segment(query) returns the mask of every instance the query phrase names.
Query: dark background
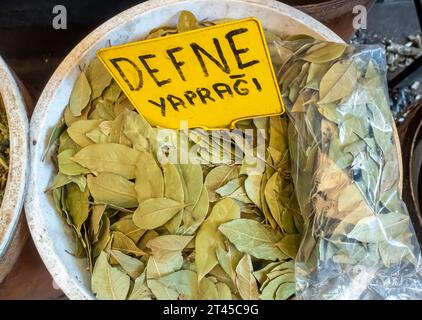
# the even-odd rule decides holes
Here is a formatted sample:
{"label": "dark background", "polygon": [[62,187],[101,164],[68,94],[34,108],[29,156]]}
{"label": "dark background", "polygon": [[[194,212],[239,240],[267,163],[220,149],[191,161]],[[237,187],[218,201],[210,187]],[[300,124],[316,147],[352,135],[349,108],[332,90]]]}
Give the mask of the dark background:
{"label": "dark background", "polygon": [[[32,96],[37,99],[48,78],[54,71],[58,64],[75,45],[95,28],[118,13],[145,0],[83,0],[0,0],[0,54],[13,69],[28,88]],[[52,26],[53,17],[57,16],[51,12],[55,5],[64,5],[67,10],[67,30],[55,30]]]}

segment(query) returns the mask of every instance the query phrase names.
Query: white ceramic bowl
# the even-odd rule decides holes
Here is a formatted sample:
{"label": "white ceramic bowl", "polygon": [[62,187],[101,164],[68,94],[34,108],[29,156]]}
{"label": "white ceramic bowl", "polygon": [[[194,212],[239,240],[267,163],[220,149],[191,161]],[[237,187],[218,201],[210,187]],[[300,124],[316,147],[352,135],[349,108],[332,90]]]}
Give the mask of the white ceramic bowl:
{"label": "white ceramic bowl", "polygon": [[59,66],[46,86],[38,102],[30,124],[31,154],[31,172],[25,210],[32,237],[43,260],[55,281],[70,299],[93,299],[89,283],[89,276],[85,270],[86,262],[81,259],[75,259],[69,252],[73,252],[74,244],[72,234],[54,208],[51,197],[45,192],[54,174],[52,165],[48,162],[43,162],[42,157],[50,131],[59,121],[67,103],[74,83],[79,72],[78,67],[88,63],[95,55],[97,50],[107,46],[109,41],[113,46],[140,39],[153,28],[166,24],[174,24],[180,10],[190,10],[200,19],[217,19],[227,17],[235,18],[258,17],[265,28],[281,35],[298,34],[308,34],[318,38],[338,42],[342,41],[336,34],[309,16],[291,7],[273,0],[152,0],[129,9],[111,19],[92,32],[71,52]]}
{"label": "white ceramic bowl", "polygon": [[7,182],[3,199],[0,209],[0,284],[13,265],[21,250],[26,239],[26,228],[21,213],[24,201],[25,187],[29,170],[29,158],[28,135],[29,128],[24,96],[27,93],[22,91],[10,69],[0,56],[0,92],[6,111],[9,130],[10,144],[9,169]]}

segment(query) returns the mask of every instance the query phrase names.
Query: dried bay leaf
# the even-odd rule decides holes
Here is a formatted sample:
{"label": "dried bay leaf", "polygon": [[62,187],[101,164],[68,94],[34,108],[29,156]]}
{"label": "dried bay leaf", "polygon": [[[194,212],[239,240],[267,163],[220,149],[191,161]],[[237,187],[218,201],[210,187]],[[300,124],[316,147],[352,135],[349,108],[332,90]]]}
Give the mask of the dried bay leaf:
{"label": "dried bay leaf", "polygon": [[211,277],[215,278],[218,282],[223,283],[228,286],[231,292],[236,293],[238,291],[234,282],[228,274],[223,270],[221,266],[217,264],[209,273],[209,277]]}
{"label": "dried bay leaf", "polygon": [[101,252],[101,253],[95,264],[91,280],[91,284],[92,290],[96,295],[97,299],[102,300],[124,300],[128,293],[130,286],[130,278],[125,274],[118,269],[110,266],[107,260],[107,256],[105,252]]}
{"label": "dried bay leaf", "polygon": [[114,108],[114,104],[110,101],[109,100],[97,99],[95,102],[93,109],[89,116],[90,119],[98,119],[102,120],[111,121],[115,119]]}
{"label": "dried bay leaf", "polygon": [[93,205],[91,214],[89,216],[89,226],[90,234],[92,238],[94,243],[99,240],[98,239],[98,235],[100,230],[100,224],[106,208],[106,205],[100,204],[96,205]]}
{"label": "dried bay leaf", "polygon": [[339,112],[337,110],[337,104],[335,103],[329,103],[327,104],[319,105],[317,109],[322,116],[331,121],[337,123],[343,120],[343,115]]}
{"label": "dried bay leaf", "polygon": [[113,239],[111,248],[114,250],[117,250],[122,252],[126,254],[130,254],[136,257],[142,256],[146,253],[139,248],[138,248],[134,242],[128,237],[122,233],[118,231],[113,231],[112,234]]}
{"label": "dried bay leaf", "polygon": [[155,280],[148,280],[148,285],[155,296],[159,300],[197,300],[199,297],[199,290],[198,285],[197,274],[194,272],[186,270],[182,270]]}
{"label": "dried bay leaf", "polygon": [[232,300],[232,294],[230,289],[229,286],[224,283],[220,282],[219,281],[216,285],[217,293],[217,300]]}
{"label": "dried bay leaf", "polygon": [[291,282],[287,282],[280,285],[277,290],[275,299],[278,300],[286,300],[292,296],[296,293],[296,287],[295,283]]}
{"label": "dried bay leaf", "polygon": [[89,103],[88,106],[83,110],[81,115],[79,116],[74,116],[71,111],[69,106],[67,106],[64,112],[64,118],[66,126],[69,127],[75,122],[81,120],[86,120],[88,119],[88,115],[90,111],[91,107]]}
{"label": "dried bay leaf", "polygon": [[[289,283],[294,283],[295,281],[294,273],[285,273],[269,281],[262,290],[262,292],[260,298],[263,300],[285,300],[289,297],[283,299],[283,295],[279,294],[277,298],[277,293],[278,289],[282,284]],[[293,294],[295,293],[294,291]]]}
{"label": "dried bay leaf", "polygon": [[[305,86],[307,80],[307,76],[310,65],[310,63],[304,63],[301,68],[300,72],[292,82],[290,85],[290,90],[289,95],[288,97],[290,101],[295,102],[297,99],[300,93],[301,88]],[[278,117],[281,119],[283,118]]]}
{"label": "dried bay leaf", "polygon": [[246,209],[248,205],[253,205],[253,203],[248,196],[245,189],[243,185],[240,187],[231,194],[228,197],[235,200],[239,203],[239,206],[241,206],[242,210],[248,210]]}
{"label": "dried bay leaf", "polygon": [[[281,198],[282,203],[286,206],[285,209],[282,214],[282,223],[281,228],[284,233],[289,234],[293,234],[299,231],[296,227],[296,222],[298,222],[294,219],[300,219],[300,212],[296,197],[293,193],[287,192],[290,194],[290,198]],[[283,195],[285,191],[282,191]]]}
{"label": "dried bay leaf", "polygon": [[257,284],[256,280],[253,275],[253,271],[251,259],[249,255],[245,254],[238,264],[236,268],[236,285],[239,291],[240,296],[245,300],[259,300],[259,293]]}
{"label": "dried bay leaf", "polygon": [[122,113],[123,117],[123,132],[126,137],[132,142],[133,148],[139,151],[147,151],[149,147],[149,143],[148,140],[152,138],[152,129],[148,122],[144,119],[141,115],[134,111],[125,111]]}
{"label": "dried bay leaf", "polygon": [[[329,158],[335,160],[336,165],[340,169],[344,169],[351,166],[353,162],[353,156],[349,153],[344,153],[343,150],[343,146],[338,137],[332,137],[332,139],[329,148]],[[358,139],[357,136],[352,133],[352,135]]]}
{"label": "dried bay leaf", "polygon": [[276,228],[277,224],[272,215],[265,200],[265,187],[267,182],[267,178],[266,174],[264,174],[261,180],[260,196],[261,200],[261,205],[260,207],[264,216],[266,220],[271,226],[272,228]]}
{"label": "dried bay leaf", "polygon": [[269,150],[273,149],[279,151],[278,157],[274,157],[274,155],[270,153],[274,163],[277,167],[280,162],[281,162],[281,158],[284,154],[287,149],[288,151],[287,134],[287,122],[286,118],[276,117],[270,117],[270,137]]}
{"label": "dried bay leaf", "polygon": [[106,142],[112,143],[116,143],[125,145],[130,147],[132,146],[132,142],[127,138],[123,131],[125,116],[123,112],[122,114],[118,115],[113,121],[112,120],[110,133],[108,137],[108,141]]}
{"label": "dried bay leaf", "polygon": [[369,131],[368,125],[358,118],[353,116],[347,116],[344,120],[339,127],[339,137],[343,145],[349,145],[353,143],[357,140],[352,133],[353,133],[360,138],[363,139],[368,135]]}
{"label": "dried bay leaf", "polygon": [[354,61],[341,61],[334,64],[322,78],[320,84],[320,99],[319,104],[324,104],[333,102],[341,99],[350,95],[355,88],[357,82],[358,76],[358,71],[356,65]]}
{"label": "dried bay leaf", "polygon": [[362,200],[361,195],[357,189],[353,184],[344,187],[338,195],[337,202],[338,200],[338,207],[339,211],[351,211],[359,205],[359,204]]}
{"label": "dried bay leaf", "polygon": [[258,282],[262,285],[266,280],[267,279],[267,275],[274,269],[288,262],[283,262],[285,263],[279,262],[270,262],[260,269],[261,270],[254,271],[254,273],[253,273]]}
{"label": "dried bay leaf", "polygon": [[[183,179],[180,172],[176,166],[170,163],[163,165],[163,170],[165,189],[165,196],[170,199],[172,199],[181,203],[185,201],[185,189]],[[182,207],[181,210],[165,225],[169,232],[174,234],[178,232],[180,226],[183,218],[183,213],[184,209]]]}
{"label": "dried bay leaf", "polygon": [[75,153],[75,150],[69,149],[68,149],[59,153],[57,157],[58,159],[58,163],[59,171],[63,174],[70,176],[78,176],[82,174],[85,174],[91,172],[86,167],[82,166],[76,162],[72,160],[73,157]]}
{"label": "dried bay leaf", "polygon": [[73,183],[67,186],[67,195],[66,202],[69,209],[69,214],[76,229],[79,233],[81,231],[81,227],[88,217],[89,211],[89,193],[88,189],[82,192],[77,185]]}
{"label": "dried bay leaf", "polygon": [[234,244],[239,251],[249,254],[258,259],[271,260],[273,261],[278,260],[285,260],[284,256],[275,245],[281,238],[281,234],[263,225],[256,221],[247,219],[237,219],[223,224],[217,229],[228,238],[230,242]]}
{"label": "dried bay leaf", "polygon": [[73,182],[73,183],[77,184],[79,188],[82,192],[85,190],[86,186],[86,179],[84,175],[73,176],[69,176],[60,172],[59,172],[54,179],[51,185],[47,190],[51,190],[59,188],[69,184]]}
{"label": "dried bay leaf", "polygon": [[93,271],[93,267],[92,250],[92,246],[88,232],[87,224],[84,224],[82,227],[82,239],[80,240],[83,240],[85,254],[87,258],[88,265],[88,269],[91,273]]}
{"label": "dried bay leaf", "polygon": [[279,80],[279,84],[284,86],[284,87],[288,88],[295,79],[300,72],[304,63],[305,62],[299,62],[293,64],[286,69],[282,75]]}
{"label": "dried bay leaf", "polygon": [[103,92],[103,99],[110,101],[114,103],[114,102],[118,101],[119,98],[122,92],[122,91],[119,85],[113,80],[110,84]]}
{"label": "dried bay leaf", "polygon": [[345,51],[348,45],[342,43],[326,42],[320,42],[309,49],[303,59],[310,62],[315,63],[324,63],[332,61],[341,57]]}
{"label": "dried bay leaf", "polygon": [[185,204],[178,202],[168,198],[156,198],[147,200],[141,203],[133,215],[133,220],[135,224],[139,227],[143,229],[149,230],[154,229],[163,225],[179,212],[179,211],[185,207]]}
{"label": "dried bay leaf", "polygon": [[379,250],[380,256],[385,266],[389,267],[395,264],[399,263],[403,260],[408,261],[412,264],[418,264],[415,260],[416,258],[413,252],[414,247],[411,243],[411,239],[410,233],[406,235],[402,235],[393,240],[385,241],[379,243]]}
{"label": "dried bay leaf", "polygon": [[291,107],[291,112],[295,113],[298,112],[306,112],[307,102],[308,101],[305,101],[303,96],[301,92],[298,97],[294,103],[292,109]]}
{"label": "dried bay leaf", "polygon": [[305,87],[306,88],[314,90],[319,90],[319,85],[323,76],[324,76],[330,67],[330,63],[311,63],[310,65],[308,74]]}
{"label": "dried bay leaf", "polygon": [[135,109],[131,102],[130,102],[124,94],[121,94],[117,101],[116,101],[114,109],[114,113],[116,116],[124,113],[124,111],[134,111]]}
{"label": "dried bay leaf", "polygon": [[[82,233],[82,234],[77,232],[75,229],[72,229],[73,232],[76,240],[76,246],[75,250],[73,254],[76,258],[83,258],[87,257],[88,253],[87,245],[85,239],[83,232]],[[88,258],[88,266],[89,270],[93,270],[91,268],[91,264],[90,260],[92,260]]]}
{"label": "dried bay leaf", "polygon": [[284,46],[280,45],[280,39],[278,36],[267,30],[264,31],[264,32],[267,43],[271,57],[271,61],[276,65],[282,65],[293,56],[294,52],[291,49]]}
{"label": "dried bay leaf", "polygon": [[95,258],[104,250],[109,242],[110,238],[110,222],[109,218],[105,215],[103,215],[102,220],[102,222],[100,230],[98,237],[98,239],[94,244],[92,248],[92,257]]}
{"label": "dried bay leaf", "polygon": [[145,267],[143,263],[137,259],[129,256],[117,250],[111,250],[110,254],[112,256],[132,279],[136,279],[141,275],[144,270]]}
{"label": "dried bay leaf", "polygon": [[393,188],[387,192],[383,192],[385,193],[379,198],[382,203],[389,211],[394,212],[399,212],[403,210],[403,203],[399,197],[397,193],[397,190]]}
{"label": "dried bay leaf", "polygon": [[395,161],[386,161],[382,169],[382,176],[380,188],[381,192],[383,193],[395,187],[397,188],[397,183],[400,178],[399,174],[400,176],[399,170],[397,170],[397,162]]}
{"label": "dried bay leaf", "polygon": [[177,30],[179,33],[188,31],[193,30],[198,28],[198,23],[196,18],[191,12],[187,11],[182,11],[179,16],[178,22],[177,25]]}
{"label": "dried bay leaf", "polygon": [[229,181],[234,179],[238,177],[239,173],[239,166],[234,166],[222,165],[216,167],[209,172],[205,179],[204,184],[208,191],[209,197],[211,202],[217,201],[217,195],[215,191],[224,185]]}
{"label": "dried bay leaf", "polygon": [[110,173],[101,173],[96,177],[89,175],[87,178],[88,188],[92,196],[97,203],[109,204],[124,208],[133,208],[138,206],[137,196],[134,187],[134,183],[118,175]]}
{"label": "dried bay leaf", "polygon": [[72,157],[72,160],[94,172],[104,173],[106,172],[116,174],[128,179],[133,179],[135,176],[136,164],[140,153],[137,151],[124,145],[112,143],[107,143],[103,144],[97,144],[89,145],[78,152]]}
{"label": "dried bay leaf", "polygon": [[[198,274],[198,280],[200,280],[213,269],[218,262],[216,254],[216,251],[218,247],[223,245],[223,238],[221,234],[218,230],[218,227],[222,224],[226,222],[240,217],[240,209],[234,200],[227,198],[216,203],[209,216],[202,224],[195,239],[196,255],[195,261]],[[209,240],[213,238],[213,242]]]}
{"label": "dried bay leaf", "polygon": [[120,220],[116,222],[111,225],[110,230],[114,231],[118,231],[122,233],[128,237],[135,243],[137,243],[141,237],[145,234],[146,230],[140,228],[135,225],[133,221],[131,216],[130,215],[128,219]]}
{"label": "dried bay leaf", "polygon": [[203,174],[202,169],[200,165],[190,164],[180,164],[178,167],[181,174],[184,192],[184,200],[187,205],[188,203],[188,208],[192,209],[196,205],[198,201],[202,191],[203,181]]}
{"label": "dried bay leaf", "polygon": [[154,255],[150,256],[148,260],[146,270],[147,268],[147,279],[158,279],[165,276],[177,271],[181,269],[183,264],[183,258],[180,252],[168,252],[165,254],[155,253],[159,256],[157,257]]}
{"label": "dried bay leaf", "polygon": [[58,152],[59,154],[64,151],[67,150],[73,150],[75,153],[81,149],[70,137],[67,132],[67,130],[60,135],[59,140],[59,145]]}
{"label": "dried bay leaf", "polygon": [[88,133],[88,132],[98,127],[102,121],[103,120],[79,120],[74,122],[73,122],[71,126],[67,129],[67,131],[71,139],[81,147],[85,147],[91,144],[93,144],[93,141],[85,135]]}
{"label": "dried bay leaf", "polygon": [[217,259],[219,264],[223,269],[231,278],[235,283],[236,273],[236,267],[242,257],[242,253],[239,252],[233,245],[229,244],[226,251],[222,246],[217,247],[216,252]]}
{"label": "dried bay leaf", "polygon": [[135,190],[137,194],[139,203],[151,198],[162,198],[164,195],[164,182],[163,175],[160,168],[157,164],[152,154],[143,151],[140,152],[136,166],[135,176],[136,176],[135,186]]}
{"label": "dried bay leaf", "polygon": [[227,197],[234,193],[237,190],[242,187],[244,182],[244,178],[237,178],[230,181],[229,182],[218,189],[217,188],[216,192],[220,197]]}
{"label": "dried bay leaf", "polygon": [[59,140],[59,138],[66,129],[66,123],[62,120],[58,125],[53,128],[49,137],[45,151],[43,155],[42,160],[44,161],[46,156],[51,149],[54,144]]}
{"label": "dried bay leaf", "polygon": [[146,244],[147,244],[149,240],[154,239],[154,238],[159,236],[159,233],[154,230],[147,230],[138,242],[138,246],[142,249],[144,250],[146,248]]}
{"label": "dried bay leaf", "polygon": [[91,97],[91,88],[87,78],[84,72],[81,72],[75,83],[75,84],[72,90],[69,102],[69,109],[71,113],[74,117],[81,116],[82,112],[89,102]]}
{"label": "dried bay leaf", "polygon": [[205,219],[209,209],[209,199],[208,192],[204,185],[199,199],[197,203],[194,208],[188,207],[184,209],[182,218],[183,224],[180,229],[181,234],[186,235],[190,235],[194,233],[200,226]]}
{"label": "dried bay leaf", "polygon": [[87,137],[93,142],[97,144],[101,143],[105,143],[109,142],[109,137],[100,130],[100,128],[96,128],[86,133],[86,137]]}
{"label": "dried bay leaf", "polygon": [[173,251],[179,251],[181,252],[188,244],[193,238],[193,236],[166,235],[164,235],[155,238],[149,241],[146,246],[152,250],[153,252],[158,250]]}
{"label": "dried bay leaf", "polygon": [[300,234],[288,234],[283,237],[276,245],[284,254],[294,260],[296,256],[299,248],[300,244],[301,237]]}
{"label": "dried bay leaf", "polygon": [[252,202],[259,208],[261,209],[261,183],[263,176],[262,174],[257,174],[253,175],[249,175],[246,179],[244,185],[245,190],[247,195]]}
{"label": "dried bay leaf", "polygon": [[279,196],[280,193],[281,177],[278,172],[275,172],[267,182],[265,186],[264,194],[265,196],[265,200],[267,204],[272,216],[277,223],[281,228],[282,222],[283,211],[285,210],[282,206]]}
{"label": "dried bay leaf", "polygon": [[217,300],[218,298],[218,291],[216,285],[213,281],[208,278],[204,277],[199,283],[199,286],[200,300]]}
{"label": "dried bay leaf", "polygon": [[409,225],[409,217],[403,214],[391,212],[386,214],[380,214],[361,219],[356,225],[351,232],[347,234],[347,238],[355,239],[362,242],[373,243],[377,243],[381,241],[386,241],[405,233],[408,229]]}
{"label": "dried bay leaf", "polygon": [[147,287],[145,276],[145,272],[137,278],[135,280],[133,288],[129,296],[128,300],[151,300],[153,295],[152,294],[151,290]]}
{"label": "dried bay leaf", "polygon": [[87,68],[86,72],[86,76],[89,83],[91,85],[92,91],[91,99],[95,99],[101,95],[106,87],[111,83],[112,77],[106,69],[98,58],[94,58],[90,63]]}
{"label": "dried bay leaf", "polygon": [[381,77],[381,72],[376,65],[375,61],[371,59],[367,66],[364,83],[364,88],[371,103],[378,107],[370,110],[381,113],[383,117],[376,117],[375,121],[382,119],[388,120],[389,126],[391,130],[392,117],[390,107],[389,109],[388,97],[385,90],[385,81]]}
{"label": "dried bay leaf", "polygon": [[180,174],[175,165],[171,164],[172,163],[167,163],[162,166],[163,170],[165,189],[165,193],[164,193],[166,197],[174,200],[180,202],[184,202],[184,190],[183,185],[182,178]]}

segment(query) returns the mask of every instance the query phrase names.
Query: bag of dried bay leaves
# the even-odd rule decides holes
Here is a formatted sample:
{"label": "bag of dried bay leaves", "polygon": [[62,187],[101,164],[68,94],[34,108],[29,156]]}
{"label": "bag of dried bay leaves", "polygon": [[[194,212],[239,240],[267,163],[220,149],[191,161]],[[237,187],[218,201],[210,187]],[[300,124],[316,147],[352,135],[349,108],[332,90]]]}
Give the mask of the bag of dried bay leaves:
{"label": "bag of dried bay leaves", "polygon": [[389,107],[385,82],[386,76],[385,54],[378,46],[346,46],[339,44],[319,42],[308,38],[296,39],[289,41],[273,40],[272,45],[278,50],[281,66],[279,80],[283,90],[283,98],[289,115],[288,136],[292,167],[292,177],[305,226],[296,262],[297,296],[302,299],[422,299],[422,266],[420,248],[405,205],[401,198],[399,148],[396,144],[394,123]]}

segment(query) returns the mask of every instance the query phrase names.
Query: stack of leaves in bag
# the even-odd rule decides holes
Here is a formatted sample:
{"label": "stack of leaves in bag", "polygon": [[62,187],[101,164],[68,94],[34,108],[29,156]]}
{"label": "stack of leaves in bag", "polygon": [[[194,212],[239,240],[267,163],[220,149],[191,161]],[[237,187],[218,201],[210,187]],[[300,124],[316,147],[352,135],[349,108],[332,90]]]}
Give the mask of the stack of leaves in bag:
{"label": "stack of leaves in bag", "polygon": [[[383,81],[385,73],[382,51],[373,47],[352,47],[341,44],[321,42],[305,36],[297,36],[285,41],[272,37],[270,45],[277,54],[277,62],[280,68],[279,80],[283,90],[282,94],[289,116],[289,143],[292,160],[292,175],[298,200],[305,223],[304,238],[297,259],[297,278],[300,298],[390,298],[403,293],[402,297],[412,297],[410,286],[418,285],[415,267],[420,256],[406,208],[400,197],[400,180],[398,155],[394,139],[394,126]],[[403,283],[396,289],[395,283]]]}
{"label": "stack of leaves in bag", "polygon": [[[57,162],[58,172],[50,188],[57,208],[74,232],[77,242],[76,257],[87,257],[92,275],[92,289],[98,299],[287,299],[295,294],[294,260],[299,246],[302,221],[291,178],[287,134],[287,119],[280,117],[265,118],[241,121],[236,132],[225,131],[225,138],[229,143],[229,148],[216,148],[210,132],[200,130],[173,132],[175,140],[160,138],[159,129],[150,126],[135,110],[99,61],[95,59],[80,74],[75,84],[61,122],[53,131],[49,142],[48,149],[58,142],[58,151],[52,158]],[[200,164],[172,164],[156,157],[161,151],[181,148],[182,137],[186,138],[188,148],[196,147],[196,157],[202,159],[211,154],[225,155],[225,161]],[[237,137],[247,138],[247,129],[255,135],[265,132],[266,153],[262,158],[256,152],[249,153],[241,164],[236,164],[233,158],[234,149],[246,147],[237,143]],[[150,38],[206,26],[212,23],[199,24],[190,12],[182,12],[177,28],[165,27],[152,31]],[[248,149],[252,151],[258,147],[255,139],[249,139]],[[262,163],[264,170],[260,172],[252,169]]]}
{"label": "stack of leaves in bag", "polygon": [[9,166],[9,133],[6,113],[2,98],[0,97],[0,205],[2,201],[7,181]]}

